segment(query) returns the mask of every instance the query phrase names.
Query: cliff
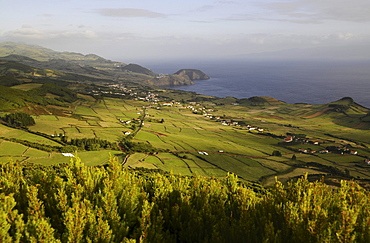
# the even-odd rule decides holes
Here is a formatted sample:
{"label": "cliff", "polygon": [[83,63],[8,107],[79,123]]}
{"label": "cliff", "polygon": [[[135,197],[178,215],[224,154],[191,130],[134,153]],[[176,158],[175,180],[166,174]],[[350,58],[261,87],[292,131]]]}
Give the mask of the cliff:
{"label": "cliff", "polygon": [[181,69],[175,73],[176,75],[185,76],[189,78],[189,79],[193,81],[196,80],[207,80],[211,78],[203,72],[199,70],[195,69]]}
{"label": "cliff", "polygon": [[139,73],[151,76],[155,76],[155,72],[154,74],[151,70],[141,66],[137,64],[129,64],[127,65],[122,67],[121,70],[125,72],[130,72]]}
{"label": "cliff", "polygon": [[161,77],[157,77],[153,79],[147,80],[145,83],[149,85],[162,86],[169,86],[186,85],[190,85],[194,84],[190,78],[189,77],[175,74],[171,75],[169,75]]}

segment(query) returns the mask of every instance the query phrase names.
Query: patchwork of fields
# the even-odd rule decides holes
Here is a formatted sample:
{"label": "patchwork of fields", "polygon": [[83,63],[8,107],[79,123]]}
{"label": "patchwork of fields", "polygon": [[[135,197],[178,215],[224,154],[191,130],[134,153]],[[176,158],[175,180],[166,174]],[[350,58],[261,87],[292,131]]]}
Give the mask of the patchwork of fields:
{"label": "patchwork of fields", "polygon": [[[48,152],[29,147],[8,139],[13,138],[58,147],[58,136],[64,136],[68,139],[77,138],[96,138],[118,143],[127,132],[135,135],[133,141],[149,144],[167,152],[153,153],[137,153],[123,156],[121,151],[82,151],[77,153],[87,165],[97,165],[106,162],[110,154],[120,156],[124,165],[133,168],[142,167],[150,169],[158,169],[184,175],[199,175],[213,177],[223,177],[229,172],[237,174],[241,179],[256,182],[261,182],[267,185],[274,181],[275,176],[284,180],[306,173],[322,175],[329,173],[327,169],[333,167],[355,178],[370,179],[370,167],[363,160],[370,155],[369,144],[370,124],[352,118],[365,112],[360,110],[352,110],[352,114],[344,116],[322,106],[298,105],[282,105],[266,107],[250,107],[234,105],[217,106],[208,102],[198,103],[197,108],[212,110],[212,116],[198,113],[184,105],[175,103],[171,106],[163,106],[142,101],[106,98],[99,100],[89,99],[79,100],[63,112],[46,114],[34,115],[36,125],[29,128],[33,133],[1,125],[0,126],[0,163],[11,160],[43,164],[67,163],[71,158],[56,152]],[[320,151],[329,146],[345,146],[349,146],[357,151],[357,155],[331,153],[327,154],[313,153],[299,153],[297,149],[306,149],[310,151]],[[287,133],[294,134],[304,134],[309,141],[320,141],[316,145],[305,143],[284,144],[283,139]],[[223,124],[221,120],[237,121],[244,126]],[[50,135],[53,139],[35,134],[35,132]],[[325,166],[306,166],[310,162]],[[272,156],[273,151],[278,151],[281,156]],[[261,129],[249,129],[247,126]]]}

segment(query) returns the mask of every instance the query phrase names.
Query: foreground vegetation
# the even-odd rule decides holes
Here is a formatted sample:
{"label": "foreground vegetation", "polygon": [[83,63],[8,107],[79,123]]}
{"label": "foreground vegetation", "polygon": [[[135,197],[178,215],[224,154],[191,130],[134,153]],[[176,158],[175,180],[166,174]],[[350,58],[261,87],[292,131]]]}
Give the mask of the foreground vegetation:
{"label": "foreground vegetation", "polygon": [[120,165],[116,159],[111,158],[108,164],[100,167],[87,167],[77,158],[73,158],[70,163],[57,165],[52,167],[15,163],[3,164],[0,168],[0,219],[2,227],[0,234],[0,242],[247,242],[370,242],[370,197],[369,193],[353,182],[342,181],[340,188],[334,189],[321,182],[310,183],[306,178],[302,178],[285,186],[277,181],[269,191],[256,185],[240,183],[235,175],[230,174],[221,179],[198,177],[187,177],[151,172],[127,170]]}

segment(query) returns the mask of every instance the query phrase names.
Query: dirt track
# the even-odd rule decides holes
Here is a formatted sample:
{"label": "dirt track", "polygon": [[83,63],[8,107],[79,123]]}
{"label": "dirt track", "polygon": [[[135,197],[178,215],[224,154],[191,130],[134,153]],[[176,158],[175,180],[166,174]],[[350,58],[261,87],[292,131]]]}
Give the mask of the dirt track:
{"label": "dirt track", "polygon": [[162,137],[167,137],[168,135],[161,133],[148,130],[144,130],[144,129],[142,130],[156,135]]}

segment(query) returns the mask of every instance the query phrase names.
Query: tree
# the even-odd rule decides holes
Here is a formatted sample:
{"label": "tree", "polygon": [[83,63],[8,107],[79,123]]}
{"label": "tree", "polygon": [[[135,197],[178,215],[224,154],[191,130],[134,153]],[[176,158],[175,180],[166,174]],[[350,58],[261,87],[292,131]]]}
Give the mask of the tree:
{"label": "tree", "polygon": [[73,153],[77,151],[78,149],[78,147],[73,145],[67,145],[65,146],[60,149],[60,152],[65,153]]}
{"label": "tree", "polygon": [[12,126],[17,126],[21,127],[26,126],[35,125],[35,120],[29,114],[17,112],[15,113],[13,113],[5,115],[3,119],[5,122]]}
{"label": "tree", "polygon": [[281,157],[282,155],[280,151],[275,150],[274,152],[273,150],[272,156],[276,156]]}

